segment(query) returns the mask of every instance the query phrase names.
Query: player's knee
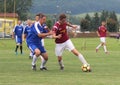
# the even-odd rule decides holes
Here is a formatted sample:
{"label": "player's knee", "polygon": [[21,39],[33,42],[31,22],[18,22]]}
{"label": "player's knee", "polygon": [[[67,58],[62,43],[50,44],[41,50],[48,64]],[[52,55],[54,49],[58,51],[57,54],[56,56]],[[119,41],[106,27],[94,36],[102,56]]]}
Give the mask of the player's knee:
{"label": "player's knee", "polygon": [[72,49],[72,53],[77,56],[79,55],[79,53],[75,48],[73,51]]}
{"label": "player's knee", "polygon": [[62,57],[58,56],[58,61],[60,62],[62,59]]}
{"label": "player's knee", "polygon": [[40,50],[35,50],[35,54],[38,58],[41,52],[40,51]]}
{"label": "player's knee", "polygon": [[44,59],[45,60],[47,61],[48,60],[48,56],[45,56]]}
{"label": "player's knee", "polygon": [[106,45],[106,43],[102,43],[102,46]]}

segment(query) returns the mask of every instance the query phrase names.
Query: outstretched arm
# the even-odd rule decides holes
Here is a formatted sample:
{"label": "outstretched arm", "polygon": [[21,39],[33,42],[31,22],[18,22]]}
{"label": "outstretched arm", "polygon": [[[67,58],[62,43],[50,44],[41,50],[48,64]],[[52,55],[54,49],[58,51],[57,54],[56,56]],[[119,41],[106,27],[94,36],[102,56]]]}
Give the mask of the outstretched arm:
{"label": "outstretched arm", "polygon": [[78,27],[71,24],[68,22],[67,21],[67,25],[75,29]]}
{"label": "outstretched arm", "polygon": [[52,33],[54,32],[50,31],[47,33],[39,33],[38,36],[40,37],[44,37],[54,34]]}

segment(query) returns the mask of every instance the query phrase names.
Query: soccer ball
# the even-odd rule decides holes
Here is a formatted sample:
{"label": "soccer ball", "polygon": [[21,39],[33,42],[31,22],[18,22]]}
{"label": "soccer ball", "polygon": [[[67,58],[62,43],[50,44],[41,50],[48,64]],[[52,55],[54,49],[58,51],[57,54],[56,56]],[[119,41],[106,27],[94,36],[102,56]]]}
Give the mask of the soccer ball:
{"label": "soccer ball", "polygon": [[83,72],[91,72],[91,69],[89,65],[84,64],[84,66],[83,64],[81,68]]}

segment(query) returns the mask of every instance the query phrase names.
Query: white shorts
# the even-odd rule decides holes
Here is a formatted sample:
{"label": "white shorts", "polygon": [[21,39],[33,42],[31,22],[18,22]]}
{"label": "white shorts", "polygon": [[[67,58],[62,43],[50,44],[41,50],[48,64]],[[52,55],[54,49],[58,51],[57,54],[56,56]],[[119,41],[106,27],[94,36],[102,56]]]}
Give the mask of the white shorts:
{"label": "white shorts", "polygon": [[70,39],[66,41],[66,42],[58,44],[56,44],[55,52],[56,56],[62,56],[63,51],[66,49],[70,51],[74,49],[75,48],[71,40]]}
{"label": "white shorts", "polygon": [[100,41],[104,43],[106,42],[106,38],[104,37],[100,37]]}

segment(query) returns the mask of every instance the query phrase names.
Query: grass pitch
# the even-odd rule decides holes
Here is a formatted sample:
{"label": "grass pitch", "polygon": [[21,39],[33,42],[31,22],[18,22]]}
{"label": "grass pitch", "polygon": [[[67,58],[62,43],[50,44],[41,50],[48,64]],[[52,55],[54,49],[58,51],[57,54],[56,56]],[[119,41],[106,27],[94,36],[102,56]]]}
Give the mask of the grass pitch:
{"label": "grass pitch", "polygon": [[29,54],[29,51],[27,47],[26,46],[25,42],[23,43],[24,53],[22,56],[20,53],[17,55],[15,55],[14,51],[15,47],[15,43],[14,40],[0,40],[0,85],[120,85],[120,67],[119,69],[120,63],[120,46],[119,42],[116,41],[118,40],[111,38],[107,38],[107,47],[110,53],[111,54],[105,54],[102,47],[101,47],[97,54],[95,51],[96,46],[100,43],[99,40],[99,38],[74,38],[70,39],[72,40],[75,46],[84,56],[88,62],[89,63],[90,63],[92,68],[92,72],[82,72],[81,69],[81,65],[82,65],[78,58],[71,53],[67,51],[66,50],[63,54],[63,58],[65,67],[64,71],[60,71],[59,68],[59,66],[57,62],[57,57],[55,56],[54,49],[55,46],[54,41],[53,39],[45,39],[45,46],[49,55],[49,59],[47,63],[47,65],[48,71],[40,71],[39,68],[41,62],[39,58],[37,61],[37,71],[32,71],[31,68],[31,61],[33,61],[28,58]]}

